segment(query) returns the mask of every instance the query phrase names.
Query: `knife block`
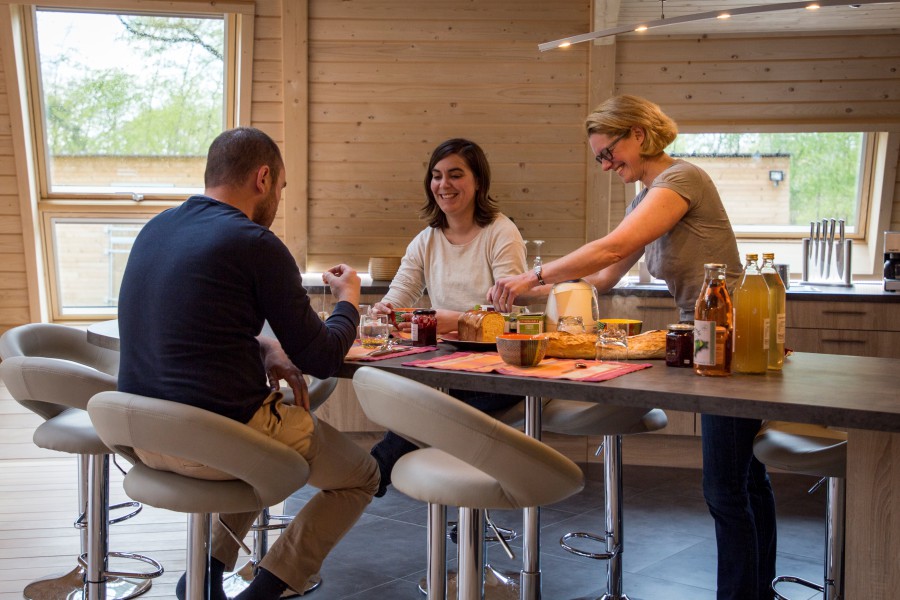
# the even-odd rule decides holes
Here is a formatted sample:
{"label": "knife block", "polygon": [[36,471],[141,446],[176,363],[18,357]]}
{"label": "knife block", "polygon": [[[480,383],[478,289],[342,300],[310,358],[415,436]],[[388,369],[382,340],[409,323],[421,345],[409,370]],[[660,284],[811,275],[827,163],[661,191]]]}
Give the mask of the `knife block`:
{"label": "knife block", "polygon": [[832,242],[831,253],[821,240],[818,246],[809,238],[803,238],[802,284],[826,286],[833,286],[852,287],[851,277],[852,265],[852,240],[846,239],[842,242],[838,241]]}

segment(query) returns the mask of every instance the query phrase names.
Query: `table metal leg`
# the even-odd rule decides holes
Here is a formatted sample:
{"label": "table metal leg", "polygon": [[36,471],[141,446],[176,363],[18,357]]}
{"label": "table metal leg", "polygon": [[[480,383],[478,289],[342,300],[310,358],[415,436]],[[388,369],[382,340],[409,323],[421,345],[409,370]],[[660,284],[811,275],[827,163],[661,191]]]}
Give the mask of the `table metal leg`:
{"label": "table metal leg", "polygon": [[[539,600],[541,596],[540,549],[540,507],[528,507],[523,510],[523,565],[520,577],[520,600]],[[542,408],[541,397],[537,396],[525,396],[525,421],[524,432],[529,436],[541,440],[541,412]]]}

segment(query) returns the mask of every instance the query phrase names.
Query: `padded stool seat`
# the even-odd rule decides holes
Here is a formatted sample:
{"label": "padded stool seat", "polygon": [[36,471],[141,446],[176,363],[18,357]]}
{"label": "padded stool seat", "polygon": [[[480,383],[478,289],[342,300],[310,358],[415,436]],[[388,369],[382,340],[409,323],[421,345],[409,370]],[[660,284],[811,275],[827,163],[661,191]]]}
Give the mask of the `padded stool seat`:
{"label": "padded stool seat", "polygon": [[428,582],[427,589],[429,600],[446,598],[446,565],[443,556],[434,556],[431,536],[444,535],[446,513],[441,510],[446,505],[459,506],[458,539],[459,567],[457,583],[460,600],[479,600],[483,597],[484,557],[484,509],[518,509],[557,502],[581,490],[584,482],[580,468],[557,451],[448,395],[417,382],[371,367],[362,367],[356,371],[353,381],[361,406],[369,419],[417,444],[421,448],[403,456],[392,471],[392,483],[399,491],[429,504]]}
{"label": "padded stool seat", "polygon": [[[94,396],[88,404],[88,411],[101,440],[133,464],[124,480],[124,488],[129,497],[149,505],[188,514],[187,573],[187,600],[204,599],[204,573],[207,568],[211,514],[259,511],[282,501],[305,484],[309,474],[309,466],[302,456],[290,448],[239,422],[205,410],[172,401],[119,392],[103,392]],[[141,461],[136,450],[161,453],[205,465],[233,479],[209,480],[152,468]]]}
{"label": "padded stool seat", "polygon": [[[821,585],[798,577],[785,575],[775,577],[770,587],[778,600],[790,600],[776,590],[778,583],[795,583],[823,593],[823,600],[839,600],[844,598],[844,549],[847,436],[845,432],[819,425],[803,424],[779,421],[764,422],[754,441],[754,453],[756,458],[768,466],[791,472],[821,477],[827,480],[826,513],[826,537],[823,581]],[[821,484],[820,480],[809,492],[815,491]]]}

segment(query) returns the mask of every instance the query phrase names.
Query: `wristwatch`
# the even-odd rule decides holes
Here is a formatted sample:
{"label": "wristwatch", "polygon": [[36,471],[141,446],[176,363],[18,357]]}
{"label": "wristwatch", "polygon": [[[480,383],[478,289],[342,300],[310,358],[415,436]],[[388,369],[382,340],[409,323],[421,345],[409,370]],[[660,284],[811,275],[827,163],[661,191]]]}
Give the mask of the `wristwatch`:
{"label": "wristwatch", "polygon": [[542,265],[536,265],[533,270],[535,274],[540,285],[546,285],[543,279],[542,278]]}

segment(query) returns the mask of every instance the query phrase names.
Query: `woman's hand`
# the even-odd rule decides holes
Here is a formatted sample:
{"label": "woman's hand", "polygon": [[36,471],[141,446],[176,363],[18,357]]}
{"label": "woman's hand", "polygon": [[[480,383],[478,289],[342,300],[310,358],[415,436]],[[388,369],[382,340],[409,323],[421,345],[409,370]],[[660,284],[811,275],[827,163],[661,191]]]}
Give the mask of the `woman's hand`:
{"label": "woman's hand", "polygon": [[393,307],[391,303],[378,302],[369,308],[369,314],[375,317],[382,316],[386,316],[390,317],[393,313]]}
{"label": "woman's hand", "polygon": [[511,312],[513,308],[513,304],[517,297],[535,287],[538,283],[536,277],[532,271],[525,271],[527,272],[514,276],[504,277],[497,280],[487,294],[487,300],[491,304],[500,312]]}

